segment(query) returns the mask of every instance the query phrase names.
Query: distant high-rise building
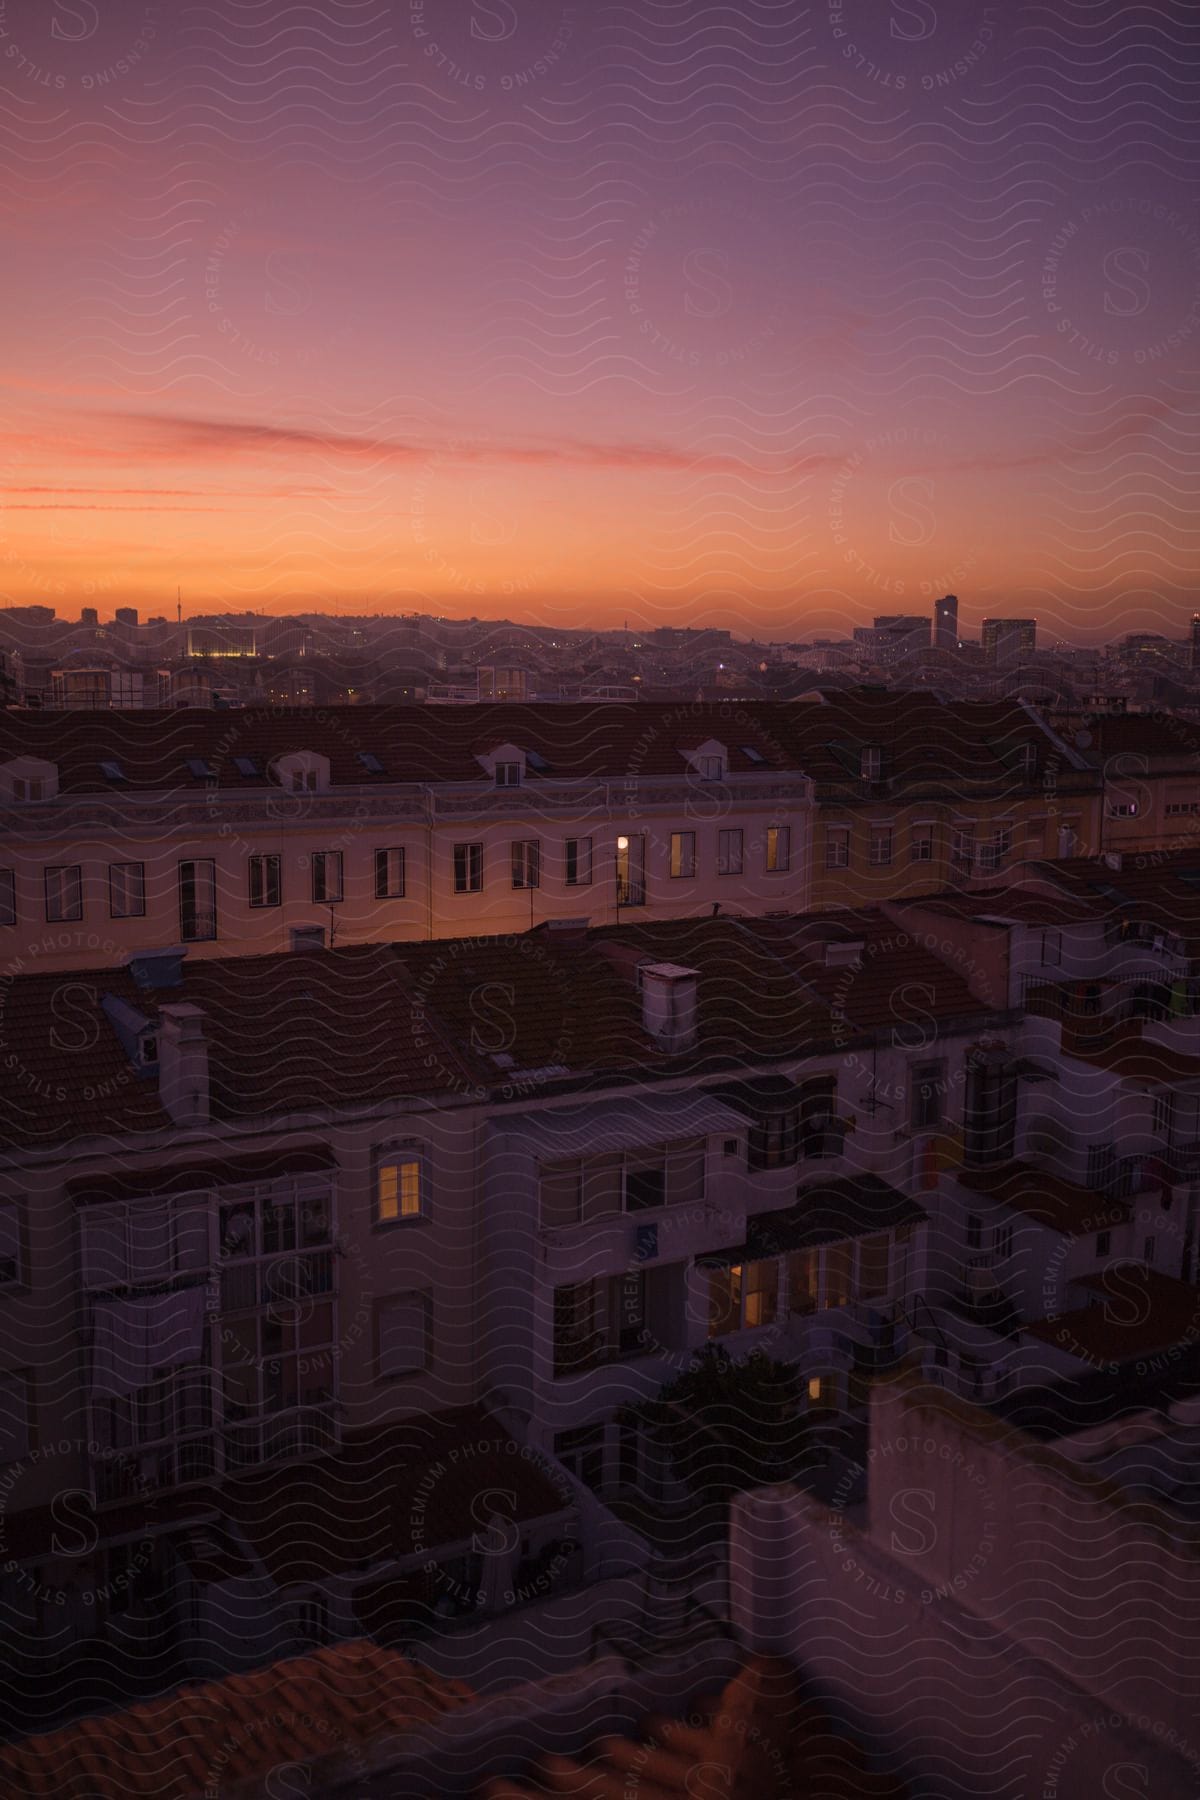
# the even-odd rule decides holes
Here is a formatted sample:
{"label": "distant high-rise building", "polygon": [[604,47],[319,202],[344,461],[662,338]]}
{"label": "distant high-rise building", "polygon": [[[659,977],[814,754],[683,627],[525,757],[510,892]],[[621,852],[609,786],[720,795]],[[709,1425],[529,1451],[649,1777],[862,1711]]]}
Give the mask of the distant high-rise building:
{"label": "distant high-rise building", "polygon": [[122,607],[115,610],[114,619],[117,624],[128,627],[137,627],[139,620],[137,609],[127,607]]}
{"label": "distant high-rise building", "polygon": [[1200,668],[1200,612],[1192,616],[1190,646],[1190,665],[1193,669]]}
{"label": "distant high-rise building", "polygon": [[80,626],[96,628],[99,624],[98,609],[90,607],[83,607],[80,612]]}
{"label": "distant high-rise building", "polygon": [[935,605],[933,631],[934,648],[954,651],[958,645],[958,598],[954,595],[947,595],[937,601]]}
{"label": "distant high-rise building", "polygon": [[1036,647],[1036,620],[1025,618],[985,618],[982,624],[981,635],[981,647],[986,658],[996,661],[1013,659],[1023,653],[1032,653]]}

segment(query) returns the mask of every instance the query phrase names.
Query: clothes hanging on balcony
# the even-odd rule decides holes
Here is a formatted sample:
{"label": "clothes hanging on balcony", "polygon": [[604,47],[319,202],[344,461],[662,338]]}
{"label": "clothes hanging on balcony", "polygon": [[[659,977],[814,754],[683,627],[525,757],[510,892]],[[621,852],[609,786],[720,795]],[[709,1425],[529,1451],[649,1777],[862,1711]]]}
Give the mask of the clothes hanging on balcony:
{"label": "clothes hanging on balcony", "polygon": [[92,1386],[97,1395],[126,1397],[151,1383],[157,1370],[200,1360],[203,1347],[206,1289],[196,1285],[173,1293],[96,1302],[93,1315]]}

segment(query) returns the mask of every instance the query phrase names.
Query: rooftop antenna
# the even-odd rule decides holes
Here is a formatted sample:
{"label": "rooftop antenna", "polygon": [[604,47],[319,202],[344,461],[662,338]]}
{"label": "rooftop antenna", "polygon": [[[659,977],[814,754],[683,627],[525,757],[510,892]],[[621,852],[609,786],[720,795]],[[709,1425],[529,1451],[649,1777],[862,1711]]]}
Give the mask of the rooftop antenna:
{"label": "rooftop antenna", "polygon": [[182,618],[181,591],[181,586],[177,588],[177,623],[182,623]]}

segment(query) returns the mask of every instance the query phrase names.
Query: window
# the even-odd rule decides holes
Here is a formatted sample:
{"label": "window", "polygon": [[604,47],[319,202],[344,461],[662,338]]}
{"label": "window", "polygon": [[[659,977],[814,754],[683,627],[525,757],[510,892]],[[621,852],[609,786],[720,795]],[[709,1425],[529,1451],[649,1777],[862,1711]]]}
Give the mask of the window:
{"label": "window", "polygon": [[512,885],[514,889],[536,889],[540,883],[540,844],[538,840],[513,841],[511,852]]}
{"label": "window", "polygon": [[751,1123],[747,1139],[747,1166],[754,1171],[786,1166],[795,1163],[798,1154],[800,1135],[799,1104],[762,1114]]}
{"label": "window", "polygon": [[723,779],[725,774],[725,765],[722,757],[715,755],[707,755],[700,758],[700,770],[701,778],[706,781],[719,781]]}
{"label": "window", "polygon": [[15,870],[5,868],[0,870],[0,926],[13,926],[17,922]]}
{"label": "window", "polygon": [[624,1200],[625,1210],[630,1212],[658,1208],[666,1204],[666,1169],[663,1161],[638,1167],[626,1166],[624,1173]]}
{"label": "window", "polygon": [[889,1290],[890,1266],[890,1239],[885,1233],[860,1240],[858,1250],[858,1298],[864,1300],[886,1296]]}
{"label": "window", "polygon": [[258,778],[261,774],[261,770],[256,760],[252,757],[242,755],[238,755],[233,758],[235,768],[240,775],[247,778]]}
{"label": "window", "polygon": [[875,746],[867,746],[862,749],[860,769],[861,777],[864,781],[874,781],[880,778],[882,771],[882,749]]}
{"label": "window", "polygon": [[588,837],[567,839],[565,847],[565,885],[575,886],[590,885],[592,880],[592,839]]}
{"label": "window", "polygon": [[15,1205],[0,1202],[0,1287],[20,1282],[21,1274],[20,1215]]}
{"label": "window", "polygon": [[675,878],[690,878],[694,876],[696,867],[695,834],[691,832],[677,832],[671,834],[669,850],[670,864],[670,877]]}
{"label": "window", "polygon": [[289,783],[290,789],[293,793],[318,792],[318,774],[316,770],[297,767],[290,770],[290,778]]}
{"label": "window", "polygon": [[718,832],[717,875],[739,875],[743,873],[743,832],[739,829],[723,829]]}
{"label": "window", "polygon": [[17,1461],[29,1452],[31,1440],[30,1427],[30,1379],[23,1373],[13,1372],[0,1375],[0,1465]]}
{"label": "window", "polygon": [[181,937],[188,942],[213,940],[217,935],[215,864],[211,859],[183,861],[179,864],[178,881],[181,929]]}
{"label": "window", "polygon": [[1138,812],[1138,803],[1134,802],[1109,802],[1106,815],[1110,818],[1124,818],[1136,816]]}
{"label": "window", "polygon": [[323,949],[325,945],[325,927],[315,926],[292,927],[289,932],[291,951],[298,952]]}
{"label": "window", "polygon": [[101,772],[107,781],[116,784],[125,783],[127,777],[120,763],[112,760],[102,760],[99,764]]}
{"label": "window", "polygon": [[788,872],[790,865],[790,828],[781,826],[767,828],[766,839],[766,872],[777,873]]}
{"label": "window", "polygon": [[14,777],[12,781],[12,789],[13,799],[19,802],[38,801],[43,798],[44,783],[39,779],[24,777]]}
{"label": "window", "polygon": [[380,760],[374,753],[366,752],[358,752],[357,760],[365,772],[372,775],[382,775],[386,773],[384,766]]}
{"label": "window", "polygon": [[1094,1191],[1105,1192],[1113,1185],[1117,1177],[1117,1161],[1115,1148],[1112,1143],[1091,1143],[1088,1148],[1086,1185]]}
{"label": "window", "polygon": [[405,852],[403,848],[376,850],[374,854],[374,873],[375,895],[377,899],[399,898],[405,895]]}
{"label": "window", "polygon": [[1148,1265],[1153,1265],[1156,1251],[1156,1236],[1149,1235],[1144,1239],[1143,1248],[1143,1261]]}
{"label": "window", "polygon": [[280,856],[272,854],[250,856],[248,867],[249,889],[249,903],[252,908],[278,907],[281,903],[281,889]]}
{"label": "window", "polygon": [[423,1162],[417,1147],[406,1147],[377,1158],[375,1181],[376,1196],[375,1223],[383,1225],[428,1217],[427,1211]]}
{"label": "window", "polygon": [[456,893],[472,893],[481,891],[483,883],[483,847],[481,843],[461,843],[455,845],[453,850],[454,870],[454,889]]}
{"label": "window", "polygon": [[974,829],[957,829],[953,835],[952,866],[955,873],[962,874],[970,874],[973,866],[975,851]]}
{"label": "window", "polygon": [[639,834],[633,837],[619,836],[616,842],[616,906],[632,906],[645,904],[646,898],[645,877],[645,837]]}
{"label": "window", "polygon": [[1109,1254],[1111,1250],[1111,1234],[1108,1230],[1097,1233],[1095,1243],[1095,1251],[1098,1256],[1104,1256]]}
{"label": "window", "polygon": [[777,1260],[764,1260],[744,1266],[743,1320],[746,1328],[756,1328],[772,1324],[776,1317],[779,1280],[779,1264]]}
{"label": "window", "polygon": [[1012,832],[1010,827],[997,827],[994,832],[991,842],[982,846],[979,851],[979,858],[982,870],[993,871],[1002,867],[1011,849],[1012,841]]}
{"label": "window", "polygon": [[848,868],[850,861],[850,829],[844,826],[828,826],[825,832],[825,868]]}
{"label": "window", "polygon": [[740,748],[743,756],[753,765],[765,765],[765,759],[760,751],[753,746],[741,744]]}
{"label": "window", "polygon": [[432,1335],[432,1295],[424,1290],[394,1295],[377,1303],[375,1315],[377,1379],[392,1380],[423,1371],[429,1367]]}
{"label": "window", "polygon": [[189,773],[194,780],[216,781],[216,770],[207,760],[199,758],[189,758],[186,764]]}
{"label": "window", "polygon": [[495,786],[500,787],[514,787],[521,784],[522,776],[521,763],[512,761],[495,763]]}
{"label": "window", "polygon": [[915,823],[912,828],[910,851],[910,858],[913,863],[931,863],[934,859],[934,829],[931,824]]}
{"label": "window", "polygon": [[322,1592],[315,1590],[297,1603],[296,1618],[296,1635],[302,1643],[311,1646],[325,1645],[330,1641],[329,1622],[329,1601]]}
{"label": "window", "polygon": [[1043,966],[1060,966],[1062,958],[1062,932],[1058,929],[1048,929],[1040,932],[1040,959]]}
{"label": "window", "polygon": [[945,1065],[941,1062],[929,1062],[915,1065],[912,1078],[911,1105],[911,1122],[913,1130],[926,1130],[941,1124],[943,1115],[942,1101],[945,1082]]}
{"label": "window", "polygon": [[1005,1052],[979,1052],[968,1059],[963,1123],[964,1161],[971,1167],[987,1166],[1006,1161],[1013,1155],[1017,1102],[1017,1081],[1012,1064]]}
{"label": "window", "polygon": [[893,856],[893,833],[891,827],[872,826],[869,847],[869,862],[871,867],[886,867],[891,865]]}
{"label": "window", "polygon": [[48,922],[78,921],[82,916],[82,891],[80,866],[49,866],[45,872],[45,915]]}
{"label": "window", "polygon": [[114,864],[109,866],[109,887],[110,915],[115,918],[140,917],[145,915],[145,894],[144,865],[140,862]]}
{"label": "window", "polygon": [[1004,1225],[995,1227],[993,1231],[993,1252],[997,1258],[1006,1259],[1011,1256],[1013,1247],[1014,1227],[1010,1222]]}
{"label": "window", "polygon": [[315,852],[312,858],[312,899],[314,903],[325,904],[340,903],[343,899],[343,852]]}
{"label": "window", "polygon": [[978,1215],[968,1214],[966,1218],[966,1246],[968,1251],[977,1252],[982,1249],[983,1237],[983,1230],[982,1221]]}

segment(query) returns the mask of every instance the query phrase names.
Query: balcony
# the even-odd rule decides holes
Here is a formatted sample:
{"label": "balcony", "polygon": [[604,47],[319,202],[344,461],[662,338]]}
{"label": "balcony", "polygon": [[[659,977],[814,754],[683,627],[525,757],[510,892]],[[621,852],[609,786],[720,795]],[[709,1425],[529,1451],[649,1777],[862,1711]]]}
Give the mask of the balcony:
{"label": "balcony", "polygon": [[226,1262],[221,1271],[221,1311],[229,1314],[256,1310],[263,1306],[283,1304],[332,1294],[334,1290],[334,1254],[331,1249],[307,1253],[286,1253],[268,1261]]}
{"label": "balcony", "polygon": [[618,907],[642,906],[646,904],[646,887],[643,879],[624,878],[618,877],[615,884],[615,902]]}
{"label": "balcony", "polygon": [[212,941],[217,938],[217,916],[215,910],[184,909],[181,913],[181,936],[184,942]]}

